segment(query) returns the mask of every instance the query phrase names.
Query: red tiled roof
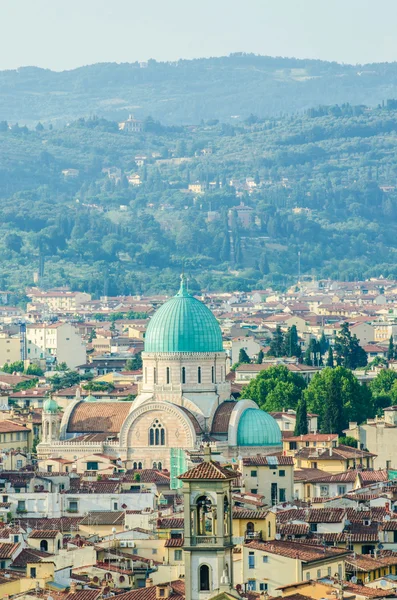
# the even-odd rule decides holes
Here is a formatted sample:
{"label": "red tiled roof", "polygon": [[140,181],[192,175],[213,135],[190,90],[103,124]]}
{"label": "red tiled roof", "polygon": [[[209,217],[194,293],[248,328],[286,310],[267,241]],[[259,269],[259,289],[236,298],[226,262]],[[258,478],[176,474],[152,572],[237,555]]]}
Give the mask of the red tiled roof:
{"label": "red tiled roof", "polygon": [[18,523],[26,530],[27,526],[33,529],[48,530],[58,530],[64,533],[78,530],[78,524],[82,521],[83,517],[67,517],[53,518],[18,518]]}
{"label": "red tiled roof", "polygon": [[299,542],[285,541],[259,542],[253,541],[244,545],[252,549],[258,550],[291,558],[298,558],[303,562],[310,562],[322,559],[331,558],[348,554],[347,550],[333,547],[325,547],[321,545],[316,546],[311,544],[307,544]]}
{"label": "red tiled roof", "polygon": [[68,433],[118,433],[132,406],[132,402],[106,402],[98,401],[96,402],[80,402],[73,411],[68,424]]}
{"label": "red tiled roof", "polygon": [[14,553],[18,548],[20,544],[18,543],[0,543],[0,559],[7,559],[11,558]]}
{"label": "red tiled roof", "polygon": [[183,538],[177,539],[172,539],[174,538],[166,540],[165,545],[165,547],[172,548],[178,548],[183,547],[184,541],[184,539]]}
{"label": "red tiled roof", "polygon": [[[82,590],[77,590],[68,594],[63,600],[96,600],[102,593],[101,589],[94,590],[84,589]],[[74,578],[74,575],[71,577]]]}
{"label": "red tiled roof", "polygon": [[60,533],[59,530],[34,530],[29,534],[29,538],[36,539],[54,539]]}
{"label": "red tiled roof", "polygon": [[212,426],[211,434],[224,434],[228,433],[229,422],[230,420],[231,414],[236,405],[236,401],[226,401],[219,405],[214,415]]}
{"label": "red tiled roof", "polygon": [[269,512],[268,510],[256,510],[234,507],[232,515],[233,519],[265,519]]}
{"label": "red tiled roof", "polygon": [[[132,590],[123,594],[117,595],[117,600],[156,600],[157,594],[157,585],[152,586],[139,589]],[[181,580],[170,581],[170,585],[172,592],[169,597],[175,600],[185,600],[185,582]]]}
{"label": "red tiled roof", "polygon": [[24,570],[29,562],[39,562],[41,558],[46,558],[54,555],[47,552],[42,551],[31,548],[24,548],[11,564],[12,568]]}
{"label": "red tiled roof", "polygon": [[184,518],[171,517],[167,518],[157,519],[157,528],[160,529],[183,529],[184,525]]}
{"label": "red tiled roof", "polygon": [[81,525],[122,525],[124,522],[125,515],[124,511],[90,511],[80,522]]}
{"label": "red tiled roof", "polygon": [[14,422],[7,420],[3,420],[5,421],[0,421],[0,433],[17,432],[25,431],[25,432],[29,431],[27,428]]}
{"label": "red tiled roof", "polygon": [[284,536],[295,535],[308,535],[310,528],[308,523],[296,524],[290,523],[285,524],[281,524],[277,526],[277,532]]}
{"label": "red tiled roof", "polygon": [[182,480],[232,480],[237,478],[238,474],[230,470],[223,467],[218,463],[211,460],[209,461],[205,461],[181,475],[178,478]]}

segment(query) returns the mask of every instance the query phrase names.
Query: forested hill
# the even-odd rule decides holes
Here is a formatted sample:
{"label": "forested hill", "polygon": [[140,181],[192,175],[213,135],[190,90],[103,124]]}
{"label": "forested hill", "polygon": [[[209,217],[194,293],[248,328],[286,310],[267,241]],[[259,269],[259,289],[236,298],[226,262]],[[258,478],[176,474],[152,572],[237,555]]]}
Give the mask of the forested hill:
{"label": "forested hill", "polygon": [[0,289],[22,290],[25,284],[32,284],[34,271],[42,270],[41,286],[67,285],[99,295],[173,291],[183,262],[192,288],[231,290],[291,285],[297,279],[297,256],[300,251],[302,273],[345,280],[383,275],[397,278],[397,101],[390,101],[383,107],[372,108],[347,104],[312,108],[301,115],[262,119],[251,114],[244,122],[231,124],[212,119],[195,126],[166,126],[149,117],[143,120],[141,132],[120,131],[117,122],[98,118],[78,119],[61,128],[38,123],[32,129],[0,121]]}
{"label": "forested hill", "polygon": [[110,119],[120,120],[132,112],[139,118],[150,115],[168,124],[192,124],[215,118],[225,121],[244,119],[251,113],[266,117],[299,111],[318,104],[332,104],[345,102],[375,106],[390,97],[397,97],[397,62],[354,66],[316,60],[303,60],[239,54],[226,57],[178,61],[173,63],[162,63],[151,60],[146,63],[102,63],[62,72],[58,72],[32,67],[0,72],[0,119],[27,124],[36,121],[62,123],[78,117],[95,114]]}

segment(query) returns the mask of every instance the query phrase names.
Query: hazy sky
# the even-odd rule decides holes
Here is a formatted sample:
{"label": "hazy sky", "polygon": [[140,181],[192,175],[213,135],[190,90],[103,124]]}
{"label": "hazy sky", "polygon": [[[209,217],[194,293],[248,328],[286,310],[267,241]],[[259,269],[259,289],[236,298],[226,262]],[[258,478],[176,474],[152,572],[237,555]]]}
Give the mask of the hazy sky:
{"label": "hazy sky", "polygon": [[28,65],[33,65],[59,70],[68,69],[97,62],[129,62],[151,58],[162,60],[224,55],[238,51],[252,52],[261,54],[315,58],[353,63],[388,61],[397,61],[397,37],[395,33],[397,14],[397,0],[133,0],[0,0],[1,33],[0,38],[0,69],[10,69]]}

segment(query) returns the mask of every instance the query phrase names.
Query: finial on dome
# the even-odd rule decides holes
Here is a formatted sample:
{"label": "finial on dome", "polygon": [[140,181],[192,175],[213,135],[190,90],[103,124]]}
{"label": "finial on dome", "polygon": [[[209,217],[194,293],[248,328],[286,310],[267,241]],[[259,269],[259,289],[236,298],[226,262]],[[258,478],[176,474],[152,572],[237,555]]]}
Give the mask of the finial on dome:
{"label": "finial on dome", "polygon": [[180,288],[177,294],[177,296],[187,296],[189,295],[187,287],[187,279],[183,272],[181,273],[180,280],[181,278]]}

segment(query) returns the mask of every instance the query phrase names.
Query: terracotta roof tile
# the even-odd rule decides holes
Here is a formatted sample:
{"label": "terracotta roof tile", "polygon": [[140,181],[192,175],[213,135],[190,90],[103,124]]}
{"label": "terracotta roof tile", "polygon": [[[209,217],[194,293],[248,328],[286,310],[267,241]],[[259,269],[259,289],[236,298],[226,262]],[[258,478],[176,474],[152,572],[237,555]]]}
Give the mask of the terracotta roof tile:
{"label": "terracotta roof tile", "polygon": [[60,533],[59,530],[34,530],[29,534],[29,538],[36,539],[52,539],[56,538],[59,533]]}
{"label": "terracotta roof tile", "polygon": [[232,515],[233,519],[265,519],[269,512],[270,511],[264,510],[258,510],[239,508],[234,507]]}
{"label": "terracotta roof tile", "polygon": [[14,553],[18,548],[20,544],[18,543],[0,543],[0,559],[7,559],[11,558]]}
{"label": "terracotta roof tile", "polygon": [[94,590],[84,589],[82,590],[77,590],[68,594],[67,595],[64,599],[65,600],[95,600],[103,593],[101,589]]}
{"label": "terracotta roof tile", "polygon": [[226,401],[221,404],[218,407],[214,415],[212,426],[211,434],[227,434],[230,420],[231,414],[236,405],[236,401]]}
{"label": "terracotta roof tile", "polygon": [[125,515],[124,511],[90,511],[80,522],[81,525],[122,525],[124,522]]}
{"label": "terracotta roof tile", "polygon": [[165,547],[172,548],[179,548],[183,547],[184,542],[184,538],[174,539],[173,538],[171,539],[166,540],[165,545]]}
{"label": "terracotta roof tile", "polygon": [[80,402],[73,411],[68,424],[68,433],[118,433],[132,406],[132,402],[106,402],[99,401],[91,403],[85,402]]}
{"label": "terracotta roof tile", "polygon": [[12,568],[24,570],[29,562],[39,562],[41,558],[46,558],[54,555],[47,552],[42,551],[31,548],[24,548],[11,564]]}
{"label": "terracotta roof tile", "polygon": [[261,542],[253,541],[244,545],[250,548],[295,559],[299,557],[302,562],[310,562],[332,557],[345,555],[349,553],[344,549],[329,547],[325,547],[321,545],[315,545],[297,542],[287,541],[283,541]]}
{"label": "terracotta roof tile", "polygon": [[277,526],[277,532],[283,536],[296,535],[300,536],[301,535],[308,535],[310,528],[309,524],[305,523],[301,524],[286,523],[288,524],[281,524]]}
{"label": "terracotta roof tile", "polygon": [[[158,586],[154,585],[150,587],[133,590],[128,592],[117,596],[117,600],[156,600],[157,590]],[[169,597],[175,600],[185,600],[185,582],[181,580],[170,581],[170,585],[172,592]]]}
{"label": "terracotta roof tile", "polygon": [[171,517],[167,518],[157,519],[157,528],[160,529],[183,529],[184,525],[184,518]]}
{"label": "terracotta roof tile", "polygon": [[18,524],[25,529],[29,527],[33,529],[47,530],[58,530],[64,533],[68,533],[78,530],[79,523],[82,521],[83,517],[61,517],[59,518],[18,518],[17,520]]}
{"label": "terracotta roof tile", "polygon": [[205,461],[181,475],[178,478],[182,480],[204,480],[208,479],[215,480],[232,480],[237,478],[238,474],[230,470],[223,467],[218,463],[211,460],[209,462]]}

